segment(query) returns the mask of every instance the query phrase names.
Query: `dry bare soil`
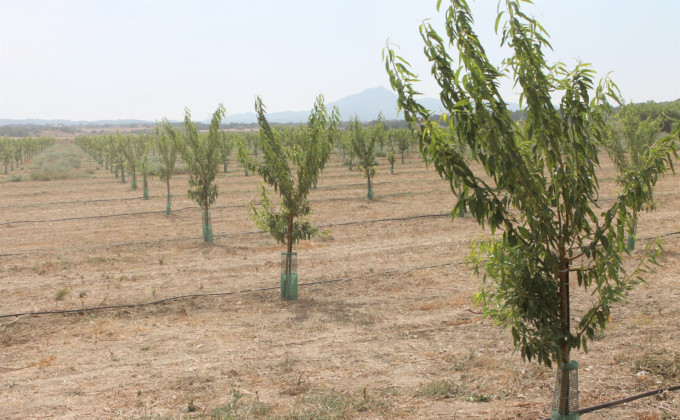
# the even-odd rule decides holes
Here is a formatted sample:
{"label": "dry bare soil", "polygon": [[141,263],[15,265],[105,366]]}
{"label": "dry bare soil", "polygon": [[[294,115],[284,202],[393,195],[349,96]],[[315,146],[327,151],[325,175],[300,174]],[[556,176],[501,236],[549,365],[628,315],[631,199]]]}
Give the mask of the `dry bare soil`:
{"label": "dry bare soil", "polygon": [[[402,418],[406,419],[537,418],[549,416],[555,371],[522,361],[513,348],[510,336],[480,316],[471,299],[481,283],[465,264],[471,241],[486,233],[470,218],[452,221],[447,215],[455,201],[447,185],[413,153],[392,175],[381,157],[373,201],[366,201],[365,178],[341,165],[341,156],[334,155],[312,195],[315,222],[330,230],[327,236],[299,245],[299,276],[301,284],[299,301],[287,302],[279,299],[280,247],[266,234],[258,232],[248,215],[246,203],[257,198],[255,176],[246,177],[236,164],[218,178],[220,194],[212,213],[215,244],[202,244],[200,211],[186,196],[186,175],[172,179],[173,213],[166,217],[164,185],[152,179],[150,200],[142,200],[142,190],[133,190],[81,152],[83,177],[68,180],[8,182],[9,176],[0,174],[0,315],[150,302],[179,295],[200,294],[159,304],[68,314],[1,317],[0,322],[0,418],[256,418],[287,419]],[[680,181],[677,176],[664,178],[659,185],[657,211],[641,215],[638,250],[652,237],[666,234],[663,266],[623,302],[614,306],[607,332],[589,345],[589,353],[574,352],[579,364],[580,406],[585,407],[680,383],[680,287]],[[678,419],[680,392],[672,392],[581,416],[585,419]],[[604,157],[600,176],[603,207],[615,196],[614,169]],[[578,291],[573,300],[575,317],[591,297]],[[29,178],[31,161],[14,173]],[[75,147],[67,139],[53,147]]]}

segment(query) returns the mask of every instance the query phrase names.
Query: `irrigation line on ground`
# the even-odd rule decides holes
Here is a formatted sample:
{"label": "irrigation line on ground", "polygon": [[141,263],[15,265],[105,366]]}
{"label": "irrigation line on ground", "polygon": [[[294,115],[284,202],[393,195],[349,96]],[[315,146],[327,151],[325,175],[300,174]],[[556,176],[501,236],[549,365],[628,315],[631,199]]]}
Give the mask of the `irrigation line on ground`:
{"label": "irrigation line on ground", "polygon": [[[34,220],[19,220],[4,222],[0,223],[0,226],[4,225],[34,223],[46,223],[70,221],[107,218],[153,214],[165,214],[165,210],[154,210],[156,211],[133,212],[110,214],[106,215],[84,216],[56,219]],[[338,201],[349,200],[363,200],[365,197],[352,196],[350,197],[333,197],[324,199],[310,200],[312,202]],[[403,195],[416,195],[435,193],[440,191],[434,190],[422,191],[416,193],[406,192],[401,192],[382,195],[382,197],[397,197]],[[247,207],[247,204],[231,204],[233,205],[214,206],[210,209],[218,209],[242,207]],[[194,206],[171,210],[177,212],[197,208]],[[94,200],[91,202],[102,201],[109,201],[107,200]],[[125,200],[132,200],[130,199],[122,199]],[[258,203],[253,203],[257,205]]]}
{"label": "irrigation line on ground", "polygon": [[[90,216],[74,217],[58,219],[38,220],[25,220],[6,222],[0,223],[0,226],[5,225],[17,224],[30,223],[46,223],[81,220],[96,219],[109,218],[116,217],[131,216],[153,214],[161,213],[165,214],[165,210],[160,210],[156,211],[135,212],[127,213],[121,213],[104,215]],[[175,212],[183,211],[189,209],[194,209],[194,206],[172,210]]]}
{"label": "irrigation line on ground", "polygon": [[[32,207],[38,207],[51,205],[72,204],[85,204],[102,202],[142,200],[145,197],[122,198],[110,198],[97,200],[56,201],[48,203],[40,203],[4,206],[0,206],[1,209]],[[388,194],[381,194],[373,201],[380,202],[380,198],[389,197],[397,197],[401,195],[425,195],[433,193],[447,192],[446,191],[436,190],[421,190],[416,192],[406,191]],[[308,200],[313,203],[322,203],[326,201],[359,200],[363,200],[365,197],[352,196],[348,197],[335,197],[315,199]],[[211,209],[220,209],[236,207],[247,207],[247,204],[227,204],[229,205],[211,207]],[[165,199],[165,195],[153,195],[148,198],[161,198]],[[19,220],[15,222],[7,222],[10,223],[27,223],[32,221]],[[83,216],[84,220],[90,216]],[[361,184],[365,187],[367,184]],[[228,194],[233,191],[227,191]],[[51,220],[45,220],[46,223]],[[239,192],[245,193],[243,190]],[[253,203],[258,205],[261,203]],[[325,188],[320,186],[320,189]],[[133,215],[138,213],[132,213]]]}
{"label": "irrigation line on ground", "polygon": [[[617,400],[612,401],[594,406],[589,407],[577,410],[576,413],[583,414],[611,407],[633,401],[639,399],[663,393],[663,392],[680,390],[680,385],[676,385],[668,387],[646,392],[629,397]],[[550,420],[550,418],[545,418],[544,420]]]}
{"label": "irrigation line on ground", "polygon": [[[371,219],[356,221],[334,223],[318,226],[321,228],[329,228],[335,226],[341,226],[387,222],[396,221],[403,221],[416,219],[431,218],[450,216],[449,212],[440,214],[418,215],[395,218]],[[135,241],[120,243],[103,245],[104,248],[110,248],[135,245],[148,245],[171,242],[175,242],[189,240],[197,240],[202,239],[202,236],[193,236],[189,237],[168,238],[143,241]],[[267,233],[256,229],[256,231],[248,231],[220,234],[214,234],[214,237],[227,237],[244,236],[258,234],[265,234]],[[43,252],[50,252],[50,250],[44,249],[33,250],[33,251],[14,253],[8,253],[0,254],[0,257],[15,256],[35,254]],[[72,247],[71,250],[81,249],[79,247]]]}
{"label": "irrigation line on ground", "polygon": [[[336,226],[342,226],[388,222],[413,220],[420,219],[429,218],[450,217],[450,213],[435,213],[437,214],[416,215],[412,216],[377,219],[370,219],[355,221],[333,223],[319,226],[321,228],[328,228]],[[127,246],[151,245],[156,244],[189,240],[197,240],[202,239],[202,236],[192,236],[190,237],[169,238],[143,241],[134,241],[121,243],[101,245],[105,248],[111,248]],[[258,230],[256,231],[248,231],[220,234],[214,234],[214,237],[223,237],[221,238],[260,234],[264,235],[266,233]],[[38,249],[32,251],[0,254],[0,257],[17,256],[28,255],[51,252],[51,250],[43,249]],[[680,235],[680,231],[663,233],[657,236],[636,238],[640,241],[648,241],[657,238]],[[80,247],[73,247],[69,250],[75,250],[80,249]]]}
{"label": "irrigation line on ground", "polygon": [[[52,205],[77,204],[83,204],[103,202],[120,201],[125,201],[140,200],[144,198],[140,196],[141,197],[125,198],[99,199],[93,200],[85,200],[65,201],[57,202],[35,203],[28,204],[16,205],[1,206],[0,208],[13,208],[36,207]],[[164,196],[150,196],[150,198],[160,198]]]}
{"label": "irrigation line on ground", "polygon": [[[39,311],[0,315],[0,319],[10,317],[61,314],[84,313],[105,310],[140,307],[155,305],[177,300],[204,297],[215,297],[254,292],[274,290],[280,289],[280,286],[270,286],[272,287],[255,288],[251,288],[234,291],[192,294],[173,296],[153,301],[139,303],[127,304],[108,305],[76,309],[70,309],[46,311]],[[343,277],[335,279],[322,280],[304,283],[299,283],[298,286],[306,286],[333,283],[367,277],[373,277],[405,272],[417,271],[448,266],[465,264],[464,263],[445,263],[411,268],[399,270],[389,270],[378,273],[373,273],[355,277]]]}

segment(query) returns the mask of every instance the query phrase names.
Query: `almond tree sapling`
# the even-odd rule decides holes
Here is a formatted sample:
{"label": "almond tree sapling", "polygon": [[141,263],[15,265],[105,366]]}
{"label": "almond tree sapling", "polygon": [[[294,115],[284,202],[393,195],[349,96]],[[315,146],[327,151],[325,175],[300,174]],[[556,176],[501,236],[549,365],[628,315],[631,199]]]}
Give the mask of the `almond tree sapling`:
{"label": "almond tree sapling", "polygon": [[8,173],[8,168],[11,162],[10,141],[5,135],[0,141],[0,158],[4,166],[4,174],[7,175]]}
{"label": "almond tree sapling", "polygon": [[131,188],[136,191],[137,187],[137,173],[148,153],[149,144],[146,136],[142,134],[143,135],[129,135],[123,136],[123,144],[122,151],[128,171],[132,178],[131,181]]}
{"label": "almond tree sapling", "polygon": [[396,160],[395,157],[395,139],[394,135],[395,129],[390,129],[387,133],[387,140],[389,149],[386,156],[387,160],[390,165],[390,173],[393,174],[394,172],[394,165]]}
{"label": "almond tree sapling", "polygon": [[196,124],[191,121],[191,115],[188,108],[185,109],[184,129],[182,137],[183,141],[177,140],[176,145],[183,159],[190,170],[188,196],[198,204],[202,211],[203,231],[204,242],[213,242],[213,236],[210,215],[210,206],[215,202],[218,195],[218,188],[215,181],[219,168],[220,159],[219,148],[220,137],[219,126],[225,113],[224,107],[221,103],[213,114],[207,135],[199,135]]}
{"label": "almond tree sapling", "polygon": [[226,132],[220,132],[220,137],[219,148],[220,158],[222,162],[223,166],[223,172],[226,173],[227,171],[228,160],[231,154],[234,147],[235,141],[232,134],[231,136]]}
{"label": "almond tree sapling", "polygon": [[398,148],[401,155],[401,164],[403,165],[405,162],[405,153],[414,143],[414,138],[413,133],[409,130],[400,129],[395,131],[395,135],[397,148]]}
{"label": "almond tree sapling", "polygon": [[347,159],[349,171],[353,171],[353,162],[355,155],[352,145],[352,133],[348,130],[338,131],[338,139],[337,143],[343,153],[343,158]]}
{"label": "almond tree sapling", "polygon": [[[652,269],[661,248],[658,240],[651,241],[632,271],[624,264],[626,232],[631,232],[635,214],[653,199],[653,188],[660,176],[672,169],[680,131],[657,141],[643,153],[640,164],[619,177],[620,191],[609,208],[602,212],[598,200],[598,146],[602,145],[609,99],[619,100],[616,86],[607,79],[595,87],[592,78],[594,71],[582,63],[569,70],[562,64],[548,65],[542,51],[549,46],[546,33],[537,21],[522,13],[516,0],[507,0],[495,23],[502,32],[501,44],[510,48],[513,54],[505,60],[503,72],[490,63],[473,28],[470,9],[464,0],[452,0],[446,11],[446,41],[426,21],[420,28],[425,54],[432,64],[432,73],[441,90],[440,99],[447,112],[442,115],[443,129],[430,112],[416,101],[416,76],[388,44],[383,54],[391,85],[398,95],[398,105],[412,129],[420,135],[420,150],[442,176],[447,176],[458,201],[451,215],[456,218],[464,207],[483,226],[488,225],[493,233],[501,227],[501,235],[477,244],[469,258],[477,273],[483,272],[484,285],[475,300],[498,326],[510,329],[515,346],[524,358],[549,365],[554,361],[560,365],[554,410],[556,418],[564,418],[573,412],[574,395],[570,395],[570,351],[577,347],[587,351],[586,342],[606,327],[612,305],[619,300]],[[506,74],[512,77],[527,109],[524,123],[515,122],[497,87]],[[571,329],[570,295],[570,273],[576,274],[576,286],[589,290],[592,301],[584,303],[576,329]],[[454,141],[465,142],[477,166],[469,165]],[[556,95],[562,96],[557,107],[552,104]],[[447,133],[448,129],[456,131],[455,137]],[[449,45],[458,51],[450,55]],[[454,56],[461,61],[454,67]]]}
{"label": "almond tree sapling", "polygon": [[125,152],[127,141],[127,137],[122,135],[117,131],[113,137],[113,140],[116,152],[116,177],[118,177],[118,169],[120,169],[121,179],[121,183],[125,183],[125,164],[126,160],[125,156]]}
{"label": "almond tree sapling", "polygon": [[157,151],[160,164],[159,173],[160,180],[166,182],[167,191],[166,210],[166,214],[171,214],[171,202],[170,179],[174,173],[178,149],[176,142],[181,141],[172,126],[166,118],[163,118],[161,122],[157,122],[155,128],[155,147]]}
{"label": "almond tree sapling", "polygon": [[318,96],[305,128],[290,132],[300,134],[294,142],[285,142],[280,134],[271,128],[266,118],[266,109],[260,97],[256,99],[255,107],[260,127],[260,134],[257,138],[259,147],[262,153],[262,163],[253,157],[243,143],[239,143],[238,158],[242,165],[259,174],[268,185],[274,188],[281,198],[278,210],[274,207],[265,188],[261,186],[261,209],[250,206],[255,222],[261,230],[269,232],[277,242],[286,246],[287,252],[283,253],[281,285],[281,296],[285,299],[297,299],[297,273],[292,272],[294,267],[293,248],[294,244],[303,239],[307,240],[318,234],[318,228],[313,226],[308,219],[311,213],[311,206],[307,197],[314,183],[318,178],[328,159],[332,148],[331,141],[339,119],[336,108],[329,116],[324,105],[323,96]]}
{"label": "almond tree sapling", "polygon": [[147,134],[141,134],[134,139],[138,153],[142,153],[138,157],[137,163],[140,170],[142,174],[143,180],[143,199],[148,201],[149,197],[148,183],[149,167],[149,156],[148,158],[149,151],[152,145],[150,139]]}
{"label": "almond tree sapling", "polygon": [[349,127],[352,144],[352,149],[357,158],[357,163],[367,180],[367,186],[368,190],[367,195],[368,200],[373,200],[373,191],[371,178],[375,175],[375,142],[378,137],[377,133],[379,132],[376,127],[380,126],[384,127],[382,118],[382,114],[380,114],[377,125],[371,130],[364,129],[363,125],[356,116],[350,121]]}

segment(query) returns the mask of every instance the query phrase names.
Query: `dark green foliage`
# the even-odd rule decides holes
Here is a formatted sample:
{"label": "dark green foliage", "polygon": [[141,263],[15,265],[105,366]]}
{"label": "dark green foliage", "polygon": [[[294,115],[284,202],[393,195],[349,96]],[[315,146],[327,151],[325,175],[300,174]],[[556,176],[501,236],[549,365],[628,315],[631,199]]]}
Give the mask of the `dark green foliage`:
{"label": "dark green foliage", "polygon": [[367,183],[368,191],[367,196],[369,200],[373,198],[372,179],[375,175],[375,143],[385,136],[384,118],[381,112],[377,121],[371,129],[365,129],[356,116],[350,121],[349,128],[353,153],[357,158],[357,164],[367,179]]}
{"label": "dark green foliage", "polygon": [[224,107],[221,103],[213,115],[207,135],[199,135],[196,124],[191,121],[191,115],[189,110],[185,108],[184,130],[182,134],[182,141],[176,140],[177,148],[190,171],[188,195],[192,200],[196,202],[203,211],[209,211],[210,206],[215,202],[218,195],[218,189],[215,181],[220,161],[219,145],[220,141],[219,125],[225,113]]}
{"label": "dark green foliage", "polygon": [[155,139],[154,146],[158,154],[158,158],[160,163],[158,173],[160,180],[166,182],[167,193],[166,208],[166,214],[170,214],[171,208],[171,201],[170,180],[175,171],[175,167],[178,149],[177,144],[179,140],[177,134],[167,119],[164,117],[160,123],[156,123],[155,132]]}
{"label": "dark green foliage", "polygon": [[262,154],[262,163],[254,158],[243,143],[239,144],[238,157],[243,166],[259,174],[267,184],[273,188],[281,197],[279,209],[275,209],[264,187],[261,188],[261,211],[251,204],[254,220],[259,228],[270,233],[276,241],[287,246],[287,252],[292,252],[293,245],[300,240],[309,239],[318,233],[318,228],[312,226],[308,219],[312,209],[307,197],[329,157],[332,146],[330,142],[338,122],[337,109],[328,115],[321,95],[317,100],[306,126],[293,130],[288,130],[284,135],[272,129],[266,118],[266,110],[261,98],[257,98],[255,106],[260,127],[260,135],[256,138],[258,147]]}
{"label": "dark green foliage", "polygon": [[[526,104],[526,119],[521,123],[515,122],[498,90],[499,81],[506,75],[490,63],[472,27],[472,16],[464,0],[452,0],[446,11],[447,41],[439,36],[427,21],[420,28],[425,53],[432,64],[432,72],[441,89],[440,98],[447,111],[439,122],[433,120],[432,113],[416,102],[417,93],[412,84],[418,79],[408,68],[408,63],[387,46],[384,56],[392,87],[399,95],[398,103],[413,130],[419,134],[421,151],[441,175],[448,177],[458,201],[452,212],[454,218],[466,209],[482,226],[489,226],[492,233],[501,228],[501,235],[477,244],[470,258],[476,272],[483,273],[484,286],[475,299],[496,324],[511,331],[515,345],[524,358],[547,364],[569,360],[569,349],[583,346],[605,327],[612,305],[647,274],[657,261],[661,246],[657,240],[649,243],[639,264],[631,272],[624,267],[626,233],[631,230],[635,214],[653,198],[653,187],[660,176],[672,169],[677,147],[678,132],[657,141],[641,156],[641,164],[620,178],[620,194],[610,208],[601,211],[598,202],[598,149],[603,143],[609,99],[618,100],[617,87],[608,79],[595,86],[592,79],[594,71],[582,63],[569,70],[563,64],[548,65],[542,50],[549,47],[546,33],[537,21],[522,13],[517,2],[508,0],[495,23],[502,36],[502,44],[511,48],[512,55],[503,62],[521,93],[522,103]],[[574,330],[570,329],[569,273],[576,275],[576,284],[592,293],[592,305],[577,315],[579,322]],[[469,164],[459,142],[467,145],[471,159],[481,164],[481,171]],[[558,108],[551,105],[553,95],[561,95]],[[448,44],[456,48],[455,55],[449,55]],[[454,57],[460,57],[460,64],[454,67]]]}
{"label": "dark green foliage", "polygon": [[192,122],[189,110],[185,108],[184,130],[182,134],[183,141],[176,140],[177,148],[190,171],[188,196],[199,205],[202,210],[202,222],[204,242],[213,242],[211,219],[209,211],[211,205],[216,201],[218,194],[218,188],[215,182],[220,161],[219,145],[220,141],[219,125],[225,113],[224,105],[220,104],[214,113],[209,128],[208,135],[199,135],[196,124]]}

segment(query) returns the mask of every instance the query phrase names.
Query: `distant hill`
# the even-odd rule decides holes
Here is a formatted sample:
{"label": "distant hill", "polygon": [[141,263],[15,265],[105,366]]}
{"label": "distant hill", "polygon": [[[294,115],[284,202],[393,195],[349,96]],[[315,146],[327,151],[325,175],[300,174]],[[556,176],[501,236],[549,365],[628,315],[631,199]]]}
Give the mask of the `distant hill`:
{"label": "distant hill", "polygon": [[[338,107],[342,121],[347,121],[356,115],[362,121],[371,121],[376,119],[381,110],[386,120],[396,120],[404,117],[397,114],[397,94],[383,87],[376,87],[367,89],[359,93],[347,96],[336,101],[325,104],[329,110],[334,106]],[[273,112],[267,114],[268,121],[279,123],[298,123],[307,121],[310,110],[305,111],[295,111]],[[225,116],[224,123],[257,123],[256,113],[252,112]],[[430,98],[422,98],[420,103],[431,108],[441,108],[438,100]]]}
{"label": "distant hill", "polygon": [[[329,110],[336,105],[340,112],[341,120],[346,121],[357,115],[360,120],[365,121],[375,120],[381,111],[387,120],[394,120],[399,119],[397,112],[397,97],[395,93],[383,87],[369,88],[357,94],[350,95],[333,102],[325,104]],[[267,114],[268,121],[278,123],[296,123],[305,122],[309,115],[311,108],[310,110],[302,111],[295,111],[273,112]],[[224,123],[253,123],[258,121],[255,112],[250,112],[225,116]]]}
{"label": "distant hill", "polygon": [[23,125],[56,126],[62,125],[63,126],[79,126],[86,125],[109,126],[124,126],[139,125],[154,124],[154,121],[148,121],[132,119],[118,120],[104,120],[90,121],[78,120],[78,121],[59,119],[25,119],[21,120],[13,119],[4,119],[0,118],[0,126],[15,125]]}
{"label": "distant hill", "polygon": [[[382,86],[368,89],[326,104],[329,109],[334,106],[338,107],[342,121],[348,121],[356,114],[361,121],[372,121],[376,119],[381,110],[386,120],[396,120],[403,119],[403,114],[397,115],[397,95],[392,91]],[[155,124],[154,122],[133,119],[117,120],[78,121],[56,119],[49,120],[43,119],[28,119],[22,120],[0,119],[0,126],[15,125],[89,126],[139,126]],[[309,110],[301,111],[294,111],[272,112],[267,114],[268,120],[274,123],[299,123],[307,121],[312,106]],[[256,113],[252,112],[231,115],[227,114],[223,120],[223,124],[230,124],[235,123],[248,124],[257,123]],[[440,101],[434,98],[423,97],[418,99],[420,103],[437,114],[441,113],[442,107]],[[510,103],[509,107],[511,111],[517,110],[519,105]],[[210,119],[200,122],[209,124]]]}
{"label": "distant hill", "polygon": [[[326,104],[327,108],[338,107],[342,121],[347,121],[356,115],[362,121],[371,121],[376,119],[381,110],[386,120],[394,120],[403,119],[403,114],[397,114],[397,95],[392,91],[384,87],[368,88],[359,93],[353,94]],[[295,111],[273,112],[267,114],[268,121],[278,123],[298,123],[306,121],[311,111]],[[254,112],[226,115],[222,123],[257,123],[257,118]],[[434,98],[422,97],[417,100],[427,108],[439,114],[443,108],[440,101]],[[510,104],[509,107],[513,111],[519,108],[518,104]],[[203,122],[209,123],[209,119]]]}

